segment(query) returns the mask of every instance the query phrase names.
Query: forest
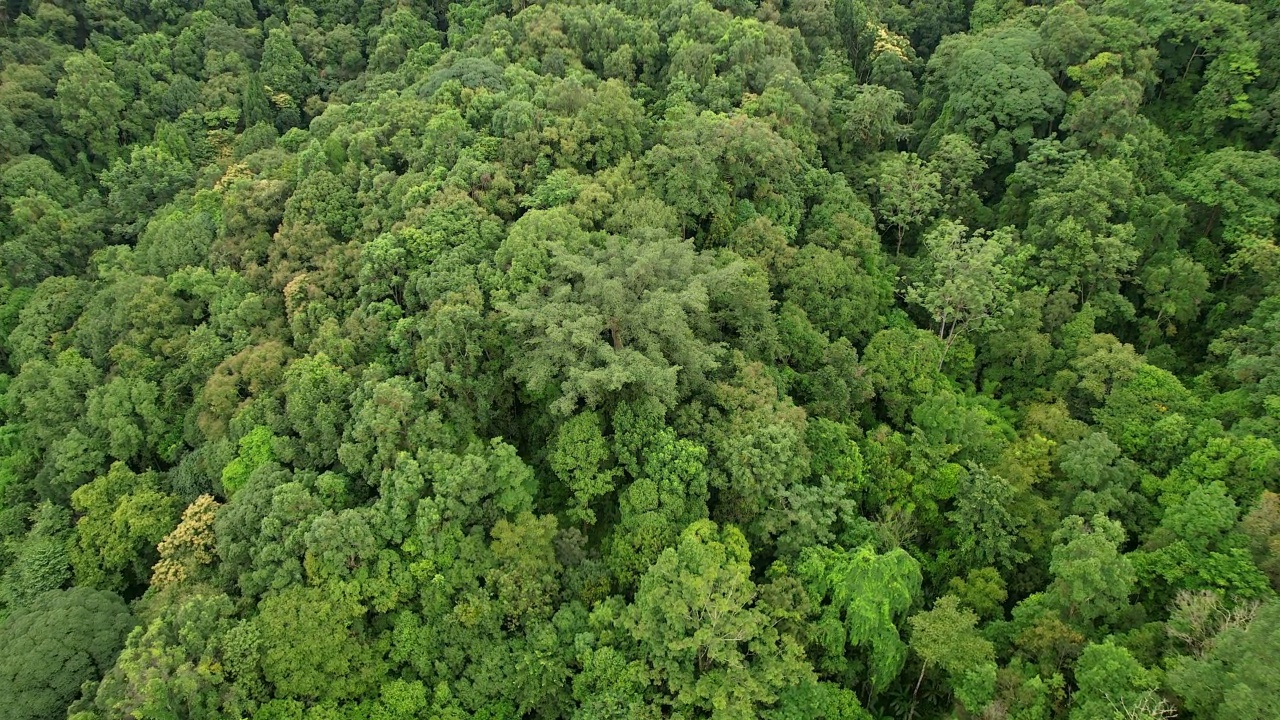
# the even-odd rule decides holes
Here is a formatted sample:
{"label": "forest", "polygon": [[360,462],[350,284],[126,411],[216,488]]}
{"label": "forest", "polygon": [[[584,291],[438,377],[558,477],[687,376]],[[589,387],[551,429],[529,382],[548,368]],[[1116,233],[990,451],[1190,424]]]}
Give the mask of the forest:
{"label": "forest", "polygon": [[1260,0],[6,0],[0,4],[0,720],[1277,720],[1280,703],[1280,1]]}

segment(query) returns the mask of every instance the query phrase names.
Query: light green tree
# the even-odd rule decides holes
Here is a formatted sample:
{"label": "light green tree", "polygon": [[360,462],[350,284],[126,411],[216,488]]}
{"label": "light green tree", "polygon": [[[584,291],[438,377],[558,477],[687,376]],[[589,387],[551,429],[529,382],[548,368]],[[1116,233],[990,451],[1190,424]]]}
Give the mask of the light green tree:
{"label": "light green tree", "polygon": [[563,423],[553,438],[548,459],[554,472],[574,495],[568,513],[571,518],[589,526],[596,521],[596,512],[589,506],[593,500],[612,491],[619,471],[607,465],[610,458],[609,446],[602,433],[602,424],[598,413],[588,411],[577,414]]}
{"label": "light green tree", "polygon": [[798,683],[812,673],[804,659],[801,643],[769,621],[768,610],[762,607],[757,588],[750,578],[750,554],[745,537],[733,526],[721,528],[706,520],[695,522],[683,531],[678,545],[663,552],[651,569],[641,578],[634,602],[623,614],[622,624],[640,646],[662,689],[661,703],[670,706],[675,713],[699,713],[717,720],[750,716],[776,701],[781,690]]}
{"label": "light green tree", "polygon": [[882,163],[877,183],[879,198],[877,209],[882,225],[893,229],[895,240],[895,252],[900,255],[903,241],[909,230],[926,224],[941,204],[941,175],[926,165],[915,154],[899,153],[891,156]]}
{"label": "light green tree", "polygon": [[910,646],[923,660],[913,696],[913,711],[920,684],[929,668],[934,665],[943,671],[956,698],[969,713],[979,713],[995,695],[996,675],[995,646],[982,636],[977,629],[978,616],[972,611],[961,607],[957,598],[951,595],[944,595],[936,601],[932,610],[918,613],[910,618]]}
{"label": "light green tree", "polygon": [[706,373],[718,366],[722,347],[711,339],[708,287],[718,282],[718,275],[742,272],[740,263],[722,267],[708,255],[696,251],[691,243],[660,236],[625,241],[611,237],[604,246],[575,250],[554,246],[547,275],[540,287],[520,295],[514,302],[501,305],[517,345],[513,348],[510,372],[533,397],[547,400],[557,413],[569,415],[580,403],[594,409],[623,393],[656,398],[669,407],[704,380]]}
{"label": "light green tree", "polygon": [[1095,515],[1090,521],[1076,515],[1066,518],[1054,536],[1057,545],[1052,550],[1050,571],[1054,578],[1048,590],[1047,600],[1059,610],[1068,622],[1089,625],[1105,619],[1127,607],[1136,581],[1136,575],[1131,561],[1118,551],[1125,538],[1125,532],[1121,524],[1102,515]]}
{"label": "light green tree", "polygon": [[55,105],[63,129],[72,137],[83,142],[86,148],[96,159],[105,160],[115,156],[120,148],[120,132],[119,125],[126,102],[126,95],[117,84],[111,70],[103,60],[91,50],[68,56],[64,64],[64,76],[58,81]]}
{"label": "light green tree", "polygon": [[1114,718],[1156,718],[1169,717],[1172,706],[1157,693],[1159,686],[1157,674],[1143,667],[1125,647],[1116,644],[1109,638],[1101,644],[1089,644],[1081,654],[1076,667],[1077,690],[1072,697],[1071,720],[1110,720]]}
{"label": "light green tree", "polygon": [[922,579],[919,563],[900,547],[880,555],[869,545],[853,550],[816,547],[805,550],[796,569],[797,576],[804,582],[810,596],[822,609],[814,630],[823,654],[819,664],[822,669],[837,673],[850,680],[862,676],[874,690],[882,690],[900,673],[906,658],[907,646],[901,637],[899,628],[907,612],[919,597]]}
{"label": "light green tree", "polygon": [[116,462],[107,473],[72,493],[71,503],[78,516],[70,557],[78,582],[83,585],[122,592],[135,589],[149,580],[151,567],[158,559],[156,545],[177,526],[181,505],[178,500],[160,490],[160,478],[154,473],[135,474],[124,463]]}
{"label": "light green tree", "polygon": [[907,299],[925,309],[934,321],[939,338],[944,344],[943,362],[958,336],[984,328],[999,329],[1001,316],[1009,310],[1016,277],[1013,269],[1026,261],[1029,253],[1015,242],[1011,229],[1005,228],[992,232],[980,230],[971,231],[959,223],[945,220],[924,237],[925,259],[921,280],[908,287]]}

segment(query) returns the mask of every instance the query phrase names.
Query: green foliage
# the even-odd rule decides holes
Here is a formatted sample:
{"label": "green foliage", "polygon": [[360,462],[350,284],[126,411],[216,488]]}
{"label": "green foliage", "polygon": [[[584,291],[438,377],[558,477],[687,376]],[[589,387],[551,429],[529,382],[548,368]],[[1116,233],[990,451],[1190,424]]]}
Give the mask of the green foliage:
{"label": "green foliage", "polygon": [[1280,10],[1266,2],[847,0],[624,2],[131,1],[122,3],[9,2],[0,9],[0,623],[0,718],[342,720],[977,717],[1047,720],[1107,717],[1275,718],[1272,631],[1280,572],[1280,158]]}
{"label": "green foliage", "polygon": [[583,412],[563,423],[557,432],[548,458],[552,468],[574,495],[568,513],[570,518],[588,524],[595,523],[596,514],[589,506],[592,500],[613,490],[618,469],[604,467],[610,457],[608,444],[602,433],[601,421],[597,413]]}
{"label": "green foliage", "polygon": [[1186,498],[1166,510],[1159,527],[1152,533],[1148,542],[1150,548],[1134,554],[1134,561],[1143,581],[1157,593],[1163,590],[1217,590],[1226,593],[1232,600],[1259,598],[1267,593],[1268,581],[1251,560],[1235,530],[1240,511],[1220,481],[1193,488]]}
{"label": "green foliage", "polygon": [[762,716],[771,720],[801,720],[811,718],[817,720],[866,720],[871,717],[859,702],[856,694],[833,683],[820,681],[816,682],[805,682],[796,687],[785,690],[780,694],[778,706]]}
{"label": "green foliage", "polygon": [[360,697],[374,688],[383,670],[374,648],[360,636],[359,630],[352,625],[364,612],[360,604],[340,587],[319,588],[295,587],[264,600],[253,623],[261,648],[261,667],[264,678],[274,686],[280,697],[316,700]]}
{"label": "green foliage", "polygon": [[768,622],[769,610],[750,578],[749,552],[745,538],[732,525],[721,529],[709,521],[698,521],[685,528],[677,547],[666,549],[640,581],[633,604],[622,618],[623,625],[640,646],[647,660],[662,680],[660,703],[679,713],[696,712],[715,718],[747,716],[776,701],[779,691],[804,679],[806,668],[800,643]]}
{"label": "green foliage", "polygon": [[70,559],[78,584],[121,592],[135,589],[147,581],[151,567],[157,559],[156,546],[178,523],[180,505],[177,500],[160,489],[158,477],[153,473],[136,474],[119,462],[113,464],[108,472],[77,490],[70,499],[77,516],[74,539],[70,547]]}
{"label": "green foliage", "polygon": [[941,114],[929,133],[959,132],[973,139],[984,154],[998,164],[1010,164],[1038,134],[1045,132],[1062,111],[1065,95],[1049,74],[1036,63],[1033,52],[1039,40],[1031,29],[1010,24],[972,36],[958,35],[943,42],[929,62],[930,75],[945,91],[945,103],[935,111]]}
{"label": "green foliage", "polygon": [[310,70],[287,30],[282,27],[270,30],[263,47],[260,73],[264,89],[273,103],[283,111],[296,110],[302,106],[308,96],[310,80],[308,76]]}
{"label": "green foliage", "polygon": [[1112,389],[1104,405],[1096,414],[1099,424],[1125,453],[1135,459],[1146,462],[1154,471],[1164,471],[1185,453],[1185,443],[1200,414],[1199,402],[1172,373],[1149,365],[1139,366],[1132,380]]}
{"label": "green foliage", "polygon": [[70,514],[65,508],[45,502],[32,511],[32,526],[20,542],[12,540],[11,555],[0,585],[0,598],[10,609],[30,606],[35,599],[45,592],[60,589],[73,577],[67,546],[71,523]]}
{"label": "green foliage", "polygon": [[1013,288],[1013,268],[1026,259],[1027,253],[1017,250],[1010,232],[997,232],[989,235],[981,231],[971,233],[962,225],[944,220],[924,238],[927,273],[922,281],[908,288],[907,299],[927,310],[938,329],[938,334],[949,350],[956,339],[964,333],[985,328],[1000,329],[1000,317],[1007,313]]}
{"label": "green foliage", "polygon": [[121,115],[126,103],[125,95],[114,79],[110,68],[96,53],[88,52],[71,55],[65,60],[63,77],[58,80],[55,108],[62,127],[69,136],[83,143],[83,148],[100,161],[114,157],[117,153]]}
{"label": "green foliage", "polygon": [[909,229],[926,224],[941,203],[940,189],[941,179],[940,174],[931,170],[914,155],[900,153],[888,158],[882,165],[877,189],[880,195],[878,206],[881,223],[892,229],[896,235],[896,252],[900,253],[903,240]]}
{"label": "green foliage", "polygon": [[[653,563],[664,549],[674,544],[682,528],[690,522],[705,518],[707,513],[708,483],[706,468],[708,454],[706,448],[676,436],[671,429],[658,427],[652,436],[627,440],[639,441],[630,448],[639,458],[631,470],[633,481],[619,496],[620,520],[609,543],[607,561],[623,585],[629,585]],[[624,437],[639,429],[633,427],[620,430],[616,437]]]}
{"label": "green foliage", "polygon": [[983,466],[971,465],[963,475],[955,492],[955,508],[946,515],[956,532],[955,549],[957,557],[969,568],[996,566],[1007,571],[1027,558],[1027,554],[1017,548],[1017,531],[1020,520],[1011,513],[1015,491],[1006,480],[990,473]]}
{"label": "green foliage", "polygon": [[51,591],[36,598],[29,608],[12,612],[0,625],[0,639],[7,650],[0,662],[0,691],[6,699],[4,717],[16,720],[40,720],[60,716],[80,692],[82,683],[94,681],[110,668],[135,622],[126,605],[112,592],[87,588]]}
{"label": "green foliage", "polygon": [[877,394],[884,405],[888,416],[898,424],[902,424],[911,407],[922,398],[946,386],[938,371],[945,357],[946,345],[930,332],[919,329],[906,330],[895,328],[880,331],[873,337],[864,354],[864,365]]}
{"label": "green foliage", "polygon": [[806,549],[796,573],[805,583],[810,597],[824,609],[816,627],[817,641],[824,652],[823,665],[842,675],[847,672],[850,664],[849,651],[860,649],[865,661],[866,678],[874,688],[883,689],[900,671],[905,661],[907,648],[900,635],[899,627],[907,612],[917,600],[920,590],[921,576],[918,562],[901,548],[880,555],[869,545],[850,551],[819,547]]}
{"label": "green foliage", "polygon": [[1054,578],[1046,599],[1058,608],[1068,622],[1091,623],[1108,618],[1126,607],[1136,579],[1132,562],[1118,551],[1126,537],[1122,525],[1102,515],[1095,515],[1090,521],[1075,515],[1066,518],[1054,536],[1057,544],[1053,549],[1049,569]]}
{"label": "green foliage", "polygon": [[994,697],[996,680],[995,649],[991,642],[980,636],[976,627],[978,616],[970,610],[962,609],[957,598],[950,595],[943,595],[931,610],[914,615],[909,620],[911,631],[911,646],[924,662],[922,673],[932,664],[946,673],[953,692],[962,706],[971,712],[975,712],[987,705]]}
{"label": "green foliage", "polygon": [[1256,614],[1242,622],[1227,626],[1214,637],[1209,650],[1203,657],[1183,657],[1170,672],[1170,682],[1193,712],[1229,720],[1266,717],[1280,708],[1280,691],[1272,659],[1277,651],[1277,631],[1280,609],[1275,602],[1270,602],[1257,610]]}
{"label": "green foliage", "polygon": [[1101,644],[1091,644],[1083,651],[1077,665],[1077,680],[1079,688],[1073,697],[1070,718],[1084,720],[1111,718],[1117,716],[1158,716],[1157,713],[1170,709],[1169,703],[1155,693],[1158,684],[1156,674],[1141,666],[1126,648],[1115,644],[1109,639]]}
{"label": "green foliage", "polygon": [[258,426],[239,439],[239,454],[222,470],[221,483],[225,496],[231,497],[243,486],[254,471],[273,460],[273,445],[274,437],[269,426]]}
{"label": "green foliage", "polygon": [[538,290],[524,292],[506,310],[513,336],[520,343],[510,370],[533,398],[546,399],[558,413],[568,414],[580,403],[595,409],[624,391],[636,397],[655,397],[670,408],[719,364],[720,345],[711,340],[709,287],[720,283],[726,274],[742,272],[739,264],[721,269],[695,251],[691,242],[682,242],[660,235],[627,242],[612,237],[602,248],[552,249],[546,276]]}
{"label": "green foliage", "polygon": [[1004,580],[994,568],[988,567],[969,571],[965,578],[952,578],[948,586],[948,594],[957,598],[960,603],[976,612],[980,616],[985,618],[1003,616],[1003,604],[1008,597]]}
{"label": "green foliage", "polygon": [[[244,691],[227,692],[229,678],[252,677],[244,650],[257,651],[256,639],[246,648],[236,634],[233,603],[225,595],[199,594],[164,606],[155,617],[131,634],[114,665],[102,680],[92,698],[95,714],[104,717],[128,716],[146,718],[177,715],[195,720],[213,720],[222,709],[233,710],[244,705]],[[206,669],[218,666],[219,672],[211,673]]]}

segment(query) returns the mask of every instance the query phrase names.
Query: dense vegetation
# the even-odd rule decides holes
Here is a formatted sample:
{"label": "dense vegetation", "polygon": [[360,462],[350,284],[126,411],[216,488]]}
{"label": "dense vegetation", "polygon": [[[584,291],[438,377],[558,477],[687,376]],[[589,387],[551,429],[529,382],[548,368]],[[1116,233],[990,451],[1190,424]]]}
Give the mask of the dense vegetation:
{"label": "dense vegetation", "polygon": [[889,718],[1276,720],[1280,715],[1280,182],[1280,6],[1272,0],[711,0],[545,1],[7,0],[0,16],[0,720],[366,720],[663,719],[859,720]]}

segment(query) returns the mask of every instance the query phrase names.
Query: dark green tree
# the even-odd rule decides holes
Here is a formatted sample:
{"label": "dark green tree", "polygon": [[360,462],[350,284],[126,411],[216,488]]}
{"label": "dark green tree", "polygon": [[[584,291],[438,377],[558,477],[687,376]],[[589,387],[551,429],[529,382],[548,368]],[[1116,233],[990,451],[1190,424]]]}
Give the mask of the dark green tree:
{"label": "dark green tree", "polygon": [[86,588],[74,588],[46,593],[34,599],[30,607],[12,612],[0,625],[0,639],[8,650],[0,661],[0,691],[6,699],[4,717],[16,720],[42,720],[64,716],[69,705],[78,697],[83,683],[96,681],[110,668],[136,621],[120,598],[111,592]]}

